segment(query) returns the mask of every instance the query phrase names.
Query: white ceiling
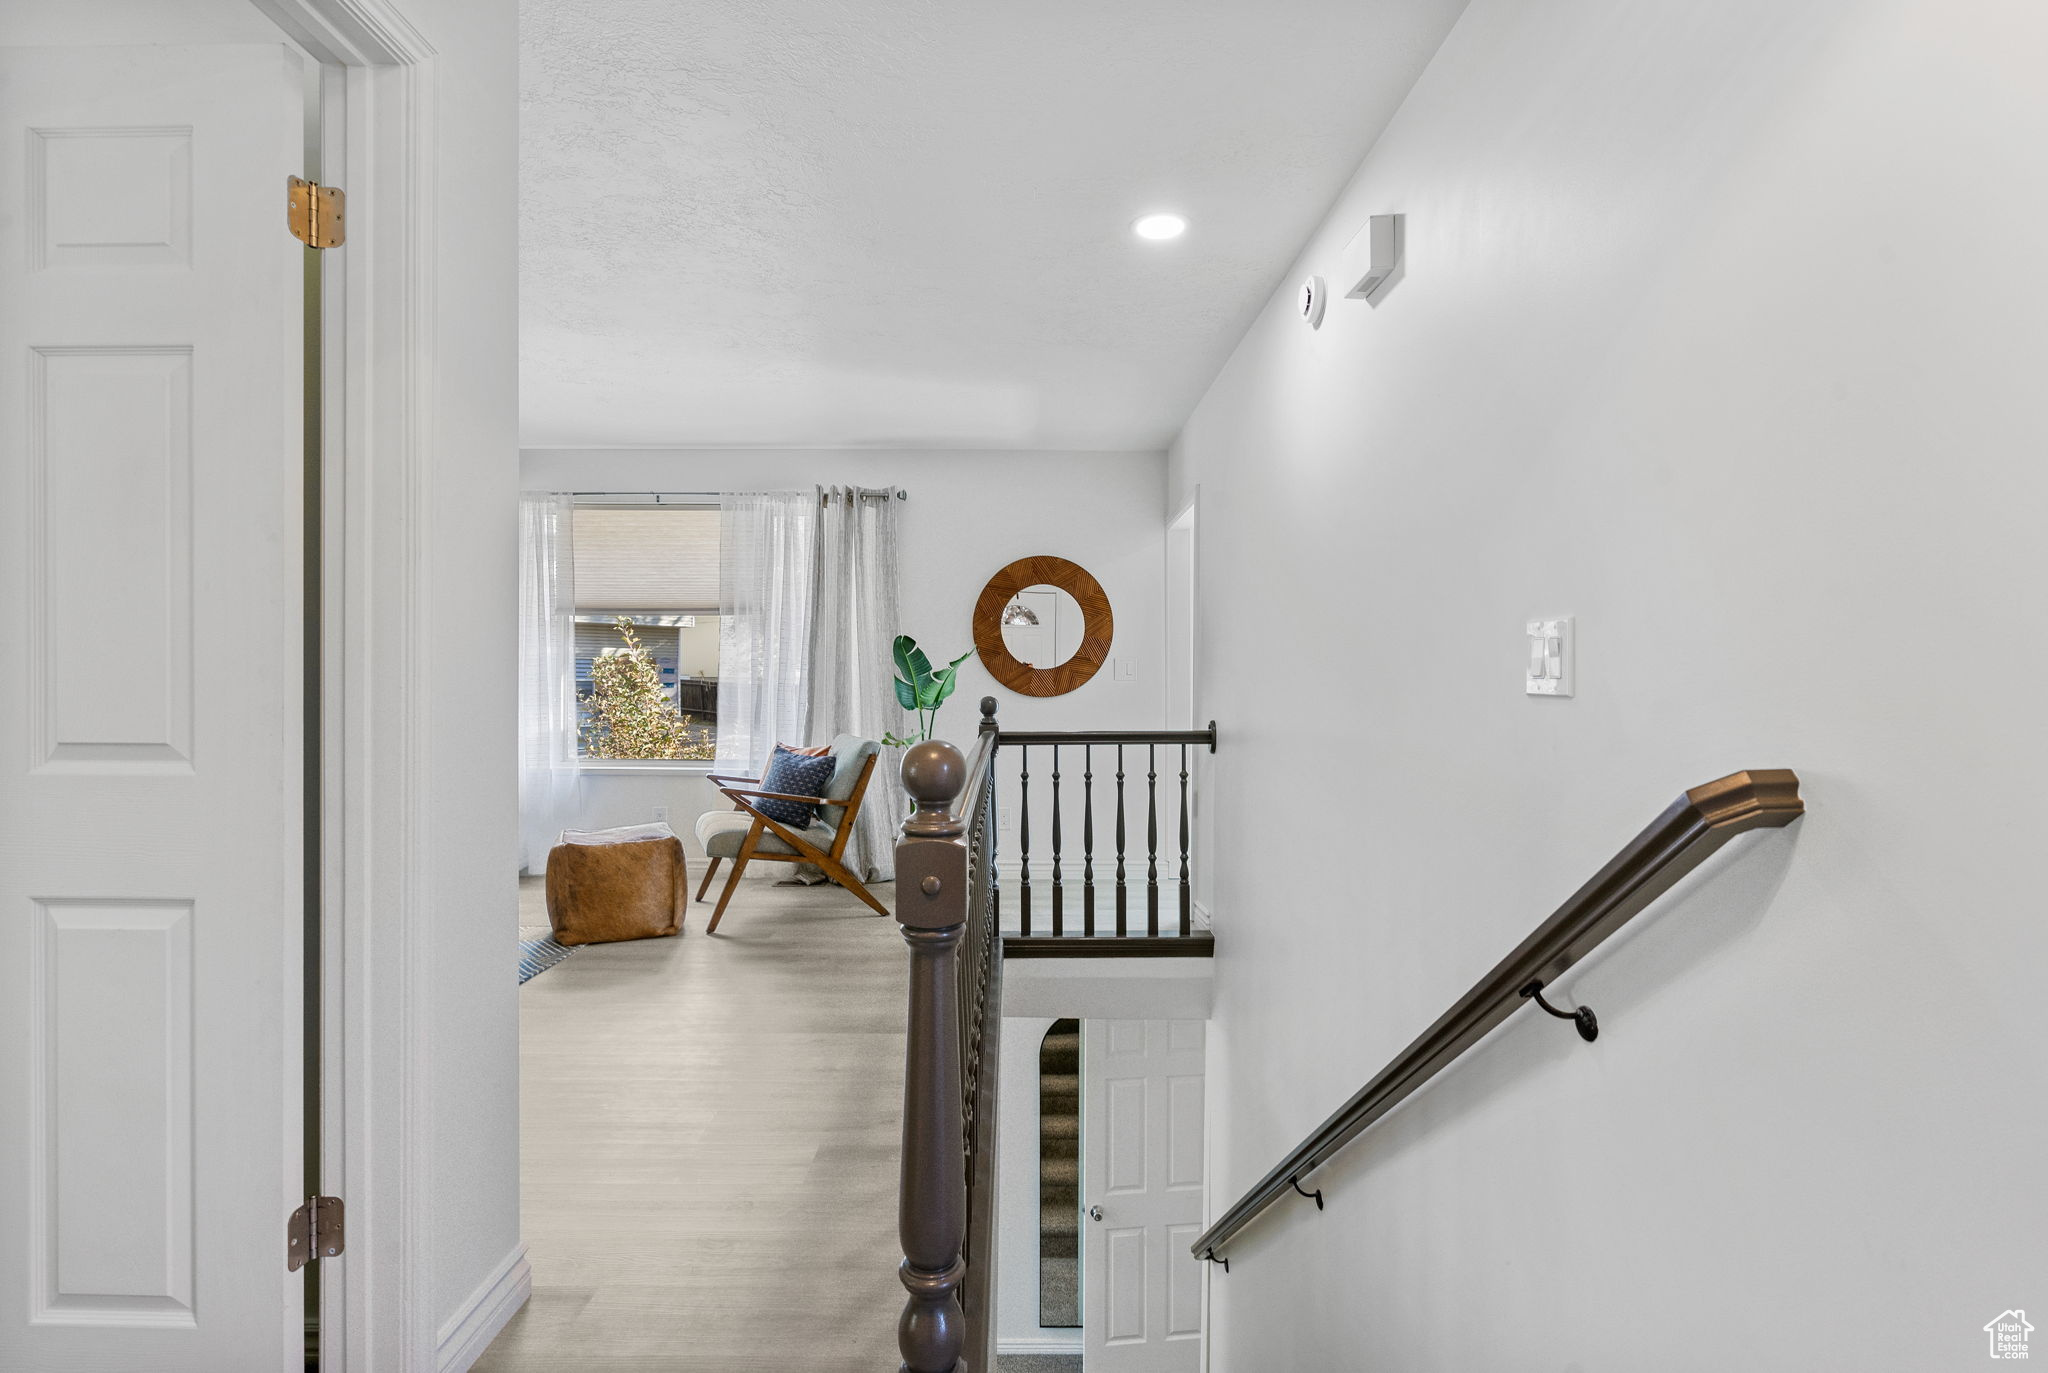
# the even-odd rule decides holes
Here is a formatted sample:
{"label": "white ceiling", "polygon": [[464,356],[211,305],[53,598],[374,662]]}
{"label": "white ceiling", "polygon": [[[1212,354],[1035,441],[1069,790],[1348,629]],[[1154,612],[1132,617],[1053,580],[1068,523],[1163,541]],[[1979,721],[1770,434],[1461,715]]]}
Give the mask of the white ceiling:
{"label": "white ceiling", "polygon": [[[1160,448],[1168,442],[1462,9],[1465,0],[1023,0],[964,4],[926,0],[523,0],[522,435],[528,446],[815,446]],[[1193,227],[1181,241],[1149,245],[1128,232],[1137,214],[1166,207],[1187,214]]]}

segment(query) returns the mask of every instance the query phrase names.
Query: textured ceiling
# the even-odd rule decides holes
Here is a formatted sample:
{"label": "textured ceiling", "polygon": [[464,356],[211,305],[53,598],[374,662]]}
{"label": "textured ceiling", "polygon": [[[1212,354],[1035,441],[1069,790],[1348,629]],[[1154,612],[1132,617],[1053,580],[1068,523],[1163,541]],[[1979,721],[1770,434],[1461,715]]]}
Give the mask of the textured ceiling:
{"label": "textured ceiling", "polygon": [[[1463,7],[1463,0],[999,0],[995,3],[877,0],[523,0],[522,435],[529,446],[674,445],[1154,448],[1167,443]],[[1181,241],[1148,245],[1128,232],[1134,216],[1161,207],[1185,212],[1193,226]]]}

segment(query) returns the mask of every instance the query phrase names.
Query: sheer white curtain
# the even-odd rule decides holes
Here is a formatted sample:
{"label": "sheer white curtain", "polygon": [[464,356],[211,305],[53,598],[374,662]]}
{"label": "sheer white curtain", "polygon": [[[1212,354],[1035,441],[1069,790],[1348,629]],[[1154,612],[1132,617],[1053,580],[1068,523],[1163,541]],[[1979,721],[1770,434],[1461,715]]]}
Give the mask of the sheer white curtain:
{"label": "sheer white curtain", "polygon": [[810,632],[815,595],[819,500],[815,491],[732,493],[722,498],[719,697],[717,760],[720,771],[759,777],[776,743],[805,744],[810,686]]}
{"label": "sheer white curtain", "polygon": [[519,592],[520,861],[524,870],[537,874],[545,871],[547,856],[562,828],[572,821],[579,786],[574,674],[573,499],[565,493],[528,493],[521,497]]}
{"label": "sheer white curtain", "polygon": [[[809,639],[811,668],[806,738],[822,743],[842,731],[877,740],[904,729],[905,718],[895,696],[892,645],[898,631],[898,502],[895,490],[833,487],[814,496],[818,518],[816,594]],[[866,881],[892,880],[895,834],[908,808],[893,750],[885,750],[871,779],[848,853],[848,864]]]}

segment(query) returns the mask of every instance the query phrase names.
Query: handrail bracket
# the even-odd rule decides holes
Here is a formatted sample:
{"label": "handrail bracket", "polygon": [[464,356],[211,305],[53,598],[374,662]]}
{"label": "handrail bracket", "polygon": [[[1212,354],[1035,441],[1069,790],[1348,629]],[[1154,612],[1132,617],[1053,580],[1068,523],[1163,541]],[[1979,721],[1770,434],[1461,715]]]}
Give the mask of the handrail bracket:
{"label": "handrail bracket", "polygon": [[1581,1006],[1572,1010],[1563,1010],[1551,1005],[1543,996],[1543,981],[1537,980],[1523,988],[1519,994],[1522,998],[1533,999],[1536,1005],[1551,1016],[1573,1021],[1581,1038],[1589,1043],[1596,1040],[1599,1032],[1598,1020],[1591,1007]]}

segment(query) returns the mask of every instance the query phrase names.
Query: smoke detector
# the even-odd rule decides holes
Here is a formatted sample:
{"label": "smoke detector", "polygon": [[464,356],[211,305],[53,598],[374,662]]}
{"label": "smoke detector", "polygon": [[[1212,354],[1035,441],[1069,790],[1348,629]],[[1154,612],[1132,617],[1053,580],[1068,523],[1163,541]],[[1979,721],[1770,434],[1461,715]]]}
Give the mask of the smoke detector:
{"label": "smoke detector", "polygon": [[1302,319],[1312,328],[1319,329],[1324,317],[1327,290],[1324,278],[1312,275],[1305,280],[1299,289],[1297,304]]}

